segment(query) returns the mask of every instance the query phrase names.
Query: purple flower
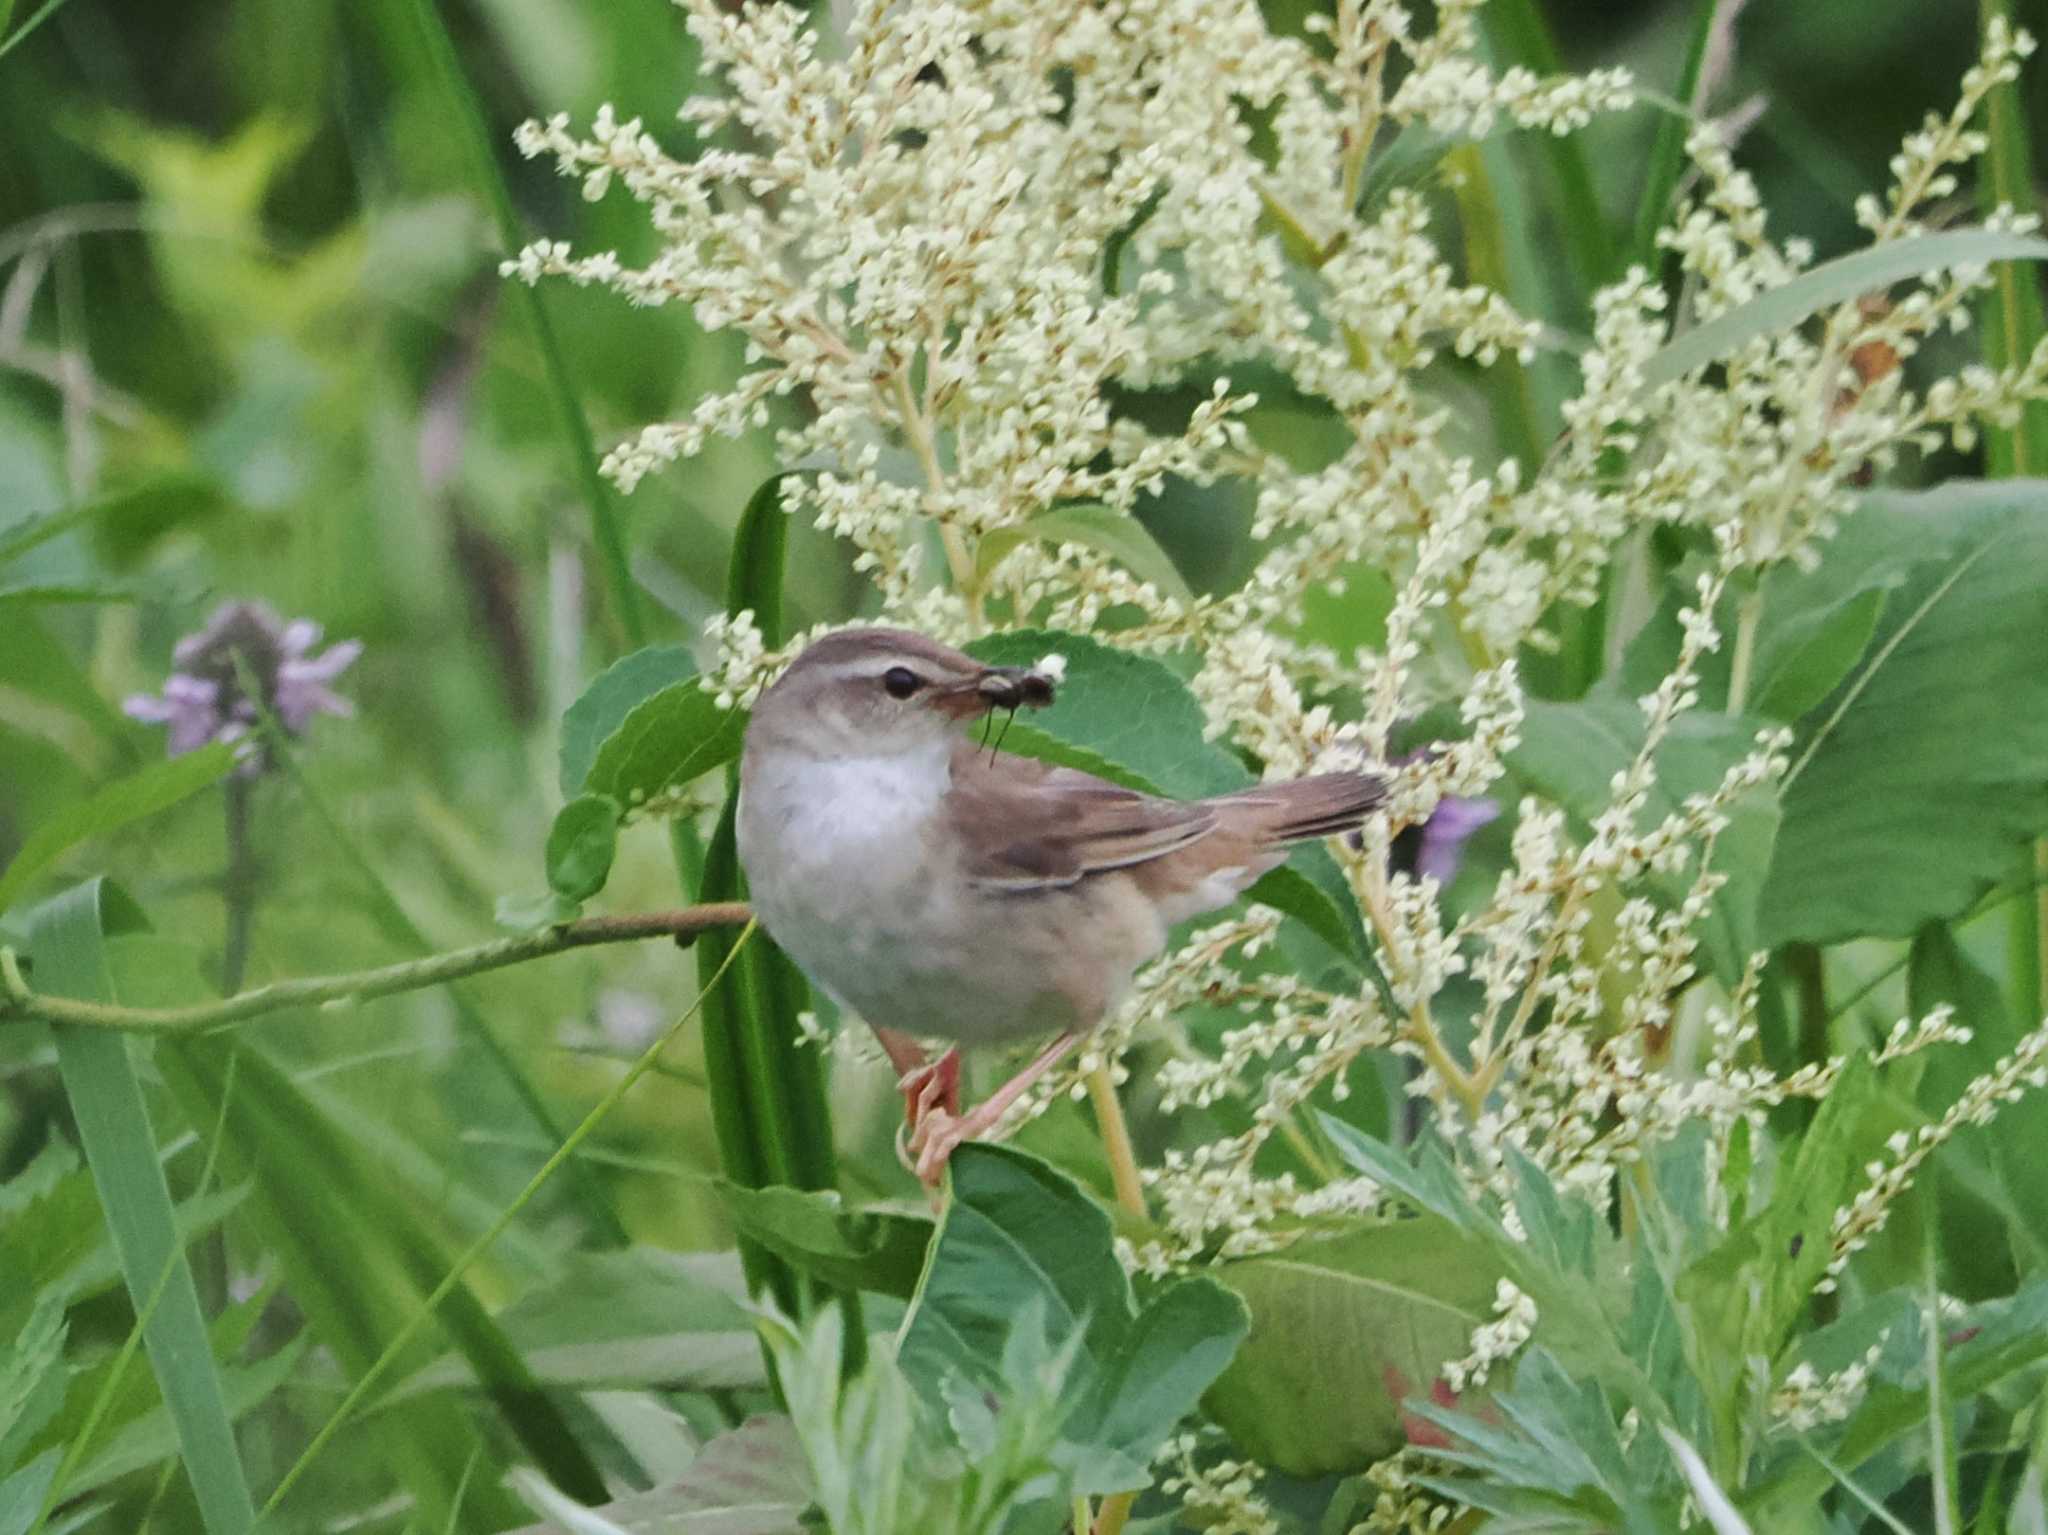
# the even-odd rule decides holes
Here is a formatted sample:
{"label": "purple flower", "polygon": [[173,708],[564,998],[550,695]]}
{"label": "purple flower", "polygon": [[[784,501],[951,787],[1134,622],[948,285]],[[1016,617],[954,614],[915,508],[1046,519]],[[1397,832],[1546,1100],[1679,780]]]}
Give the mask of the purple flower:
{"label": "purple flower", "polygon": [[[1461,864],[1465,842],[1477,831],[1500,816],[1500,806],[1493,798],[1445,795],[1422,824],[1404,827],[1395,837],[1391,850],[1392,867],[1415,876],[1434,878],[1440,886],[1448,886]],[[1434,749],[1424,746],[1395,759],[1394,765],[1401,766],[1431,755]]]}
{"label": "purple flower", "polygon": [[174,668],[159,695],[135,695],[124,701],[123,711],[136,720],[168,726],[168,752],[176,756],[216,741],[246,741],[237,772],[253,778],[271,765],[253,733],[268,711],[291,736],[302,735],[317,715],[350,716],[353,706],[328,686],[361,655],[361,642],[346,641],[313,655],[321,636],[319,625],[304,619],[285,624],[263,603],[232,601],[218,607],[201,630],[180,640],[174,650]]}
{"label": "purple flower", "polygon": [[1432,877],[1441,885],[1448,885],[1459,867],[1465,842],[1472,834],[1498,817],[1501,808],[1494,799],[1444,796],[1419,829],[1413,868],[1417,875]]}

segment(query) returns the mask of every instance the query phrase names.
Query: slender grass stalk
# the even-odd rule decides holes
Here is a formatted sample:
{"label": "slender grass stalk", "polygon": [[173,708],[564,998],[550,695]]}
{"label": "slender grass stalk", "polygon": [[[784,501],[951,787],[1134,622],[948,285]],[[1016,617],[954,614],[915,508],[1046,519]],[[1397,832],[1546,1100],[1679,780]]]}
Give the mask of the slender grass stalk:
{"label": "slender grass stalk", "polygon": [[257,872],[252,837],[254,779],[232,772],[223,784],[226,862],[223,878],[224,938],[220,988],[225,995],[240,991],[244,980],[256,900]]}
{"label": "slender grass stalk", "polygon": [[[581,1145],[611,1113],[681,1031],[698,1015],[711,988],[707,986],[684,1012],[632,1063],[486,1230],[474,1240],[356,1382],[276,1486],[260,1511],[259,1518],[268,1518],[352,1414],[371,1393],[476,1262],[508,1228],[544,1184],[564,1165],[574,1160]],[[748,921],[713,980],[719,981],[756,932],[756,923]]]}
{"label": "slender grass stalk", "polygon": [[1108,1161],[1119,1206],[1129,1214],[1142,1219],[1148,1215],[1139,1171],[1127,1122],[1108,1066],[1102,1065],[1087,1073],[1085,1080]]}
{"label": "slender grass stalk", "polygon": [[[514,284],[515,302],[524,310],[540,355],[549,398],[591,514],[595,539],[606,575],[612,614],[629,648],[638,649],[648,638],[618,513],[600,471],[594,436],[578,399],[554,328],[541,294],[526,284]],[[475,179],[496,224],[506,257],[514,255],[525,243],[525,234],[493,151],[485,114],[463,69],[461,58],[433,0],[411,0],[410,7],[419,35],[472,160]]]}
{"label": "slender grass stalk", "polygon": [[[1987,215],[2003,203],[2023,212],[2037,207],[2029,125],[2016,82],[1997,85],[1986,98],[1986,127],[1990,142],[1978,198]],[[2048,329],[2038,276],[2032,266],[2008,261],[1996,267],[1996,284],[1985,302],[1980,325],[1985,362],[1994,369],[2012,366],[2030,355]],[[2044,972],[2043,956],[2048,953],[2048,888],[2034,902],[2012,909],[2008,937],[2008,992],[2016,1018],[2048,1014],[2048,972]],[[2048,474],[2048,402],[2032,401],[2023,407],[2019,421],[2010,429],[1989,425],[1984,430],[1986,475],[1995,477]],[[2011,20],[2011,0],[1980,0],[1980,24],[1987,29],[1994,19]],[[2048,839],[2035,840],[2025,860],[2037,874],[2048,877]]]}
{"label": "slender grass stalk", "polygon": [[1700,109],[1701,78],[1721,0],[1698,0],[1694,24],[1673,95],[1688,116],[1659,113],[1628,255],[1629,262],[1654,273],[1662,266],[1655,238],[1669,214],[1671,200],[1684,168],[1685,142],[1693,118]]}
{"label": "slender grass stalk", "polygon": [[[126,1040],[102,1030],[53,1029],[58,1065],[131,1299],[139,1315],[147,1314],[143,1338],[178,1437],[183,1463],[208,1535],[246,1535],[255,1517],[197,1291],[183,1251],[139,1079]],[[103,998],[111,991],[102,943],[109,926],[140,920],[125,896],[104,880],[94,879],[37,908],[31,929],[34,955],[46,986],[87,1000]]]}
{"label": "slender grass stalk", "polygon": [[[176,1249],[166,1257],[155,1284],[87,1410],[85,1418],[64,1449],[63,1455],[42,1497],[41,1503],[25,1535],[39,1535],[62,1495],[63,1489],[89,1450],[126,1377],[129,1368],[161,1301],[167,1293],[178,1267]],[[203,1167],[195,1186],[195,1198],[212,1187],[226,1127],[227,1113],[234,1089],[234,1060],[231,1056],[226,1085]]]}
{"label": "slender grass stalk", "polygon": [[[381,874],[357,847],[326,798],[298,761],[289,735],[263,701],[261,689],[245,688],[245,694],[257,703],[269,751],[293,782],[336,848],[356,872],[382,925],[401,943],[419,953],[432,951],[425,934],[415,925]],[[539,1131],[552,1144],[563,1134],[540,1092],[498,1036],[475,1003],[457,989],[449,992],[461,1031],[497,1072]],[[605,1245],[623,1247],[630,1241],[608,1193],[591,1169],[579,1163],[571,1171],[580,1204],[593,1221]]]}
{"label": "slender grass stalk", "polygon": [[[1558,233],[1576,285],[1578,306],[1584,308],[1593,293],[1614,276],[1615,248],[1579,135],[1534,134],[1556,196]],[[1544,77],[1563,73],[1562,61],[1536,0],[1493,0],[1481,14],[1492,50],[1506,62],[1523,66]]]}

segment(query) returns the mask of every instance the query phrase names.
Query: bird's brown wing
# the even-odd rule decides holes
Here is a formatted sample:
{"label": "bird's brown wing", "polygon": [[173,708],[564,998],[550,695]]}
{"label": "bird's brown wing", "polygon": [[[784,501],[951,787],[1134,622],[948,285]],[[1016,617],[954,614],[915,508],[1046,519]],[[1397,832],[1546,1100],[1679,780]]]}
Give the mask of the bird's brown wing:
{"label": "bird's brown wing", "polygon": [[945,801],[955,845],[967,848],[967,876],[988,886],[1018,891],[1070,886],[1093,874],[1149,863],[1201,842],[1218,828],[1220,818],[1210,804],[1180,802],[1138,792],[1076,770],[976,748],[965,740],[953,759],[952,785]]}

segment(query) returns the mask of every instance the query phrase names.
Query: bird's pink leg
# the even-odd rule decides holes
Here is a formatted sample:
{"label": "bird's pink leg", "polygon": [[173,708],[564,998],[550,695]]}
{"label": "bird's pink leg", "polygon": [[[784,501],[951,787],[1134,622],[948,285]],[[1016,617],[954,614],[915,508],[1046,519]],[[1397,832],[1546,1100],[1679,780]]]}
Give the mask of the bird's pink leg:
{"label": "bird's pink leg", "polygon": [[1081,1035],[1067,1032],[1053,1041],[1035,1059],[964,1116],[932,1103],[918,1118],[909,1140],[909,1150],[916,1156],[915,1171],[926,1187],[936,1189],[952,1151],[962,1142],[984,1136],[1028,1089],[1077,1045]]}
{"label": "bird's pink leg", "polygon": [[907,1168],[915,1172],[915,1165],[906,1147],[906,1134],[914,1140],[915,1132],[926,1115],[935,1111],[949,1116],[958,1114],[961,1064],[958,1049],[950,1049],[935,1061],[929,1060],[914,1038],[897,1030],[876,1026],[873,1031],[899,1076],[898,1086],[905,1098],[905,1123],[896,1136],[898,1156]]}

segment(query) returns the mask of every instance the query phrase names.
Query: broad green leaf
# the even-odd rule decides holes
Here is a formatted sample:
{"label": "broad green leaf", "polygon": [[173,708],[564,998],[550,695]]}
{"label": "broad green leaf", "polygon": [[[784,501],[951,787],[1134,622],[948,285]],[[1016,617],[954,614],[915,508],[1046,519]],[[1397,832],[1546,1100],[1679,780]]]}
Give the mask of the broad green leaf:
{"label": "broad green leaf", "polygon": [[1761,337],[1789,330],[1823,309],[1889,287],[1893,283],[1943,269],[2006,260],[2048,260],[2048,240],[1975,227],[1889,241],[1822,264],[1676,337],[1646,363],[1643,388],[1647,391],[1675,381],[1730,354]]}
{"label": "broad green leaf", "polygon": [[[805,1511],[811,1504],[811,1477],[798,1440],[787,1418],[761,1416],[710,1441],[684,1475],[670,1484],[583,1511],[533,1477],[520,1478],[515,1487],[540,1511],[552,1515],[551,1521],[522,1527],[511,1535],[607,1535],[616,1530],[631,1535],[802,1535]],[[586,1512],[605,1522],[597,1525],[582,1517]]]}
{"label": "broad green leaf", "polygon": [[648,647],[625,656],[602,672],[563,714],[559,755],[559,780],[562,793],[570,798],[582,794],[600,747],[619,729],[632,709],[663,689],[696,677],[696,666],[686,646]]}
{"label": "broad green leaf", "polygon": [[968,1144],[951,1159],[951,1193],[899,1343],[900,1366],[934,1409],[944,1412],[949,1390],[962,1386],[1003,1399],[1015,1388],[1004,1377],[1004,1356],[1018,1325],[1043,1326],[1051,1347],[1077,1349],[1065,1385],[1071,1409],[1060,1430],[1061,1458],[1082,1493],[1105,1493],[1141,1487],[1152,1451],[1222,1371],[1247,1329],[1245,1308],[1230,1292],[1206,1277],[1179,1280],[1138,1308],[1113,1247],[1109,1216],[1069,1179],[1038,1159],[998,1145]]}
{"label": "broad green leaf", "polygon": [[1148,792],[1190,799],[1250,786],[1252,775],[1229,752],[1204,739],[1204,716],[1186,684],[1160,661],[1112,648],[1096,640],[1067,633],[1025,630],[989,636],[966,647],[977,659],[992,665],[1032,665],[1052,653],[1066,660],[1066,672],[1053,704],[995,724],[1004,750],[1072,766]]}
{"label": "broad green leaf", "polygon": [[[1508,760],[1522,781],[1565,809],[1582,832],[1611,800],[1611,779],[1638,754],[1646,723],[1637,702],[1602,691],[1572,704],[1529,701],[1521,744]],[[1702,966],[1729,983],[1738,978],[1759,941],[1756,911],[1779,817],[1775,795],[1766,787],[1750,791],[1728,809],[1729,823],[1719,836],[1713,863],[1728,879],[1712,899],[1712,916],[1700,933]],[[1752,750],[1760,722],[1694,710],[1679,717],[1655,755],[1657,775],[1639,823],[1643,831],[1679,809],[1688,796],[1713,791],[1727,769]],[[1677,875],[1652,874],[1644,882],[1669,905],[1677,905],[1697,872],[1696,865]]]}
{"label": "broad green leaf", "polygon": [[550,828],[545,849],[546,873],[551,890],[568,902],[581,902],[599,893],[608,878],[616,852],[619,823],[619,804],[605,795],[587,794],[570,801],[558,812]]}
{"label": "broad green leaf", "polygon": [[1789,633],[1783,634],[1784,646],[1769,657],[1769,667],[1760,666],[1752,689],[1756,713],[1778,720],[1795,721],[1821,702],[1851,671],[1867,650],[1888,597],[1883,590],[1864,590],[1837,607],[1815,615],[1811,627],[1796,639]]}
{"label": "broad green leaf", "polygon": [[1338,953],[1356,965],[1369,967],[1377,973],[1358,913],[1358,906],[1328,850],[1317,843],[1294,848],[1287,862],[1261,876],[1246,892],[1247,899],[1270,907],[1301,922]]}
{"label": "broad green leaf", "polygon": [[739,759],[747,717],[746,710],[721,707],[695,676],[658,690],[630,709],[615,730],[598,746],[583,786],[587,793],[609,796],[629,815],[704,775]]}
{"label": "broad green leaf", "polygon": [[794,1268],[832,1286],[851,1291],[862,1290],[908,1299],[913,1295],[933,1233],[933,1222],[923,1215],[885,1209],[847,1209],[836,1191],[806,1191],[777,1186],[756,1189],[721,1180],[717,1190],[737,1233],[781,1257]]}
{"label": "broad green leaf", "polygon": [[109,784],[31,832],[18,853],[0,876],[0,912],[12,905],[35,877],[73,846],[164,810],[224,776],[233,764],[233,747],[218,743],[182,756],[167,758]]}
{"label": "broad green leaf", "polygon": [[1015,549],[1031,542],[1080,545],[1111,557],[1163,595],[1181,601],[1190,601],[1193,595],[1169,556],[1137,518],[1101,504],[1088,503],[1056,507],[1018,526],[994,529],[982,536],[977,550],[976,577],[982,580]]}
{"label": "broad green leaf", "polygon": [[1805,721],[1782,792],[1782,823],[1758,912],[1760,940],[1772,948],[1794,939],[1826,944],[1861,936],[1910,936],[1924,921],[1954,918],[2013,870],[2015,845],[2048,827],[2048,586],[2048,481],[1956,483],[1936,491],[1870,497],[1855,520],[1875,519],[1869,534],[1904,541],[1917,531],[1950,557],[1916,567],[1889,601],[1863,665]]}
{"label": "broad green leaf", "polygon": [[[254,1525],[254,1513],[196,1290],[179,1242],[173,1210],[127,1038],[109,1031],[52,1027],[60,1071],[134,1306],[140,1314],[156,1299],[143,1334],[145,1346],[176,1429],[186,1470],[206,1528],[213,1535],[240,1535]],[[110,928],[139,925],[140,915],[115,887],[95,879],[46,902],[31,915],[30,932],[38,988],[50,994],[103,1002],[113,1000],[102,944]]]}
{"label": "broad green leaf", "polygon": [[1401,1403],[1412,1395],[1428,1396],[1444,1362],[1467,1354],[1473,1330],[1492,1318],[1495,1286],[1502,1271],[1485,1246],[1435,1216],[1386,1222],[1344,1236],[1298,1242],[1276,1253],[1223,1265],[1217,1272],[1251,1310],[1251,1330],[1235,1358],[1205,1399],[1205,1407],[1242,1449],[1294,1476],[1356,1473],[1402,1445]]}

